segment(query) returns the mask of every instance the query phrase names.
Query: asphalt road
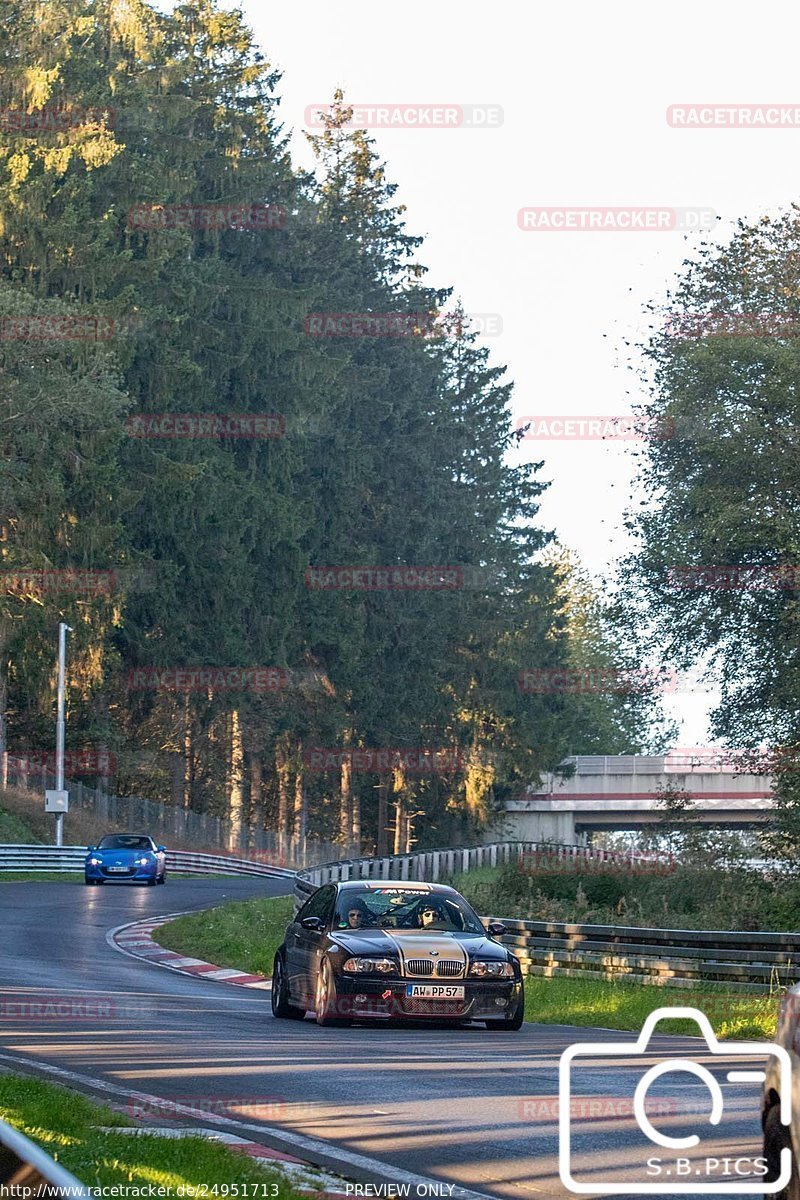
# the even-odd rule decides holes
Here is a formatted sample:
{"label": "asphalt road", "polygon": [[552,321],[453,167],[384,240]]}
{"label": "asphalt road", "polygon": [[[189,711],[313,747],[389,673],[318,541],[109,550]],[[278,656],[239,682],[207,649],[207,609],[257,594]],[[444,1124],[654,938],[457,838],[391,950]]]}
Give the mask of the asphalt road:
{"label": "asphalt road", "polygon": [[[561,1052],[573,1042],[625,1042],[635,1035],[562,1026],[528,1024],[518,1033],[488,1033],[480,1028],[459,1030],[369,1027],[322,1029],[312,1022],[273,1021],[267,993],[186,977],[122,955],[105,942],[109,929],[144,916],[202,908],[228,900],[286,892],[286,881],[218,879],[171,880],[165,888],[89,887],[74,884],[0,883],[0,1066],[14,1067],[14,1058],[91,1077],[123,1099],[131,1090],[160,1098],[151,1112],[142,1101],[130,1100],[131,1114],[160,1122],[175,1117],[174,1105],[190,1106],[194,1123],[212,1127],[222,1115],[256,1127],[274,1126],[306,1135],[412,1172],[497,1197],[567,1197],[558,1174],[558,1071]],[[573,1177],[594,1184],[713,1181],[730,1157],[724,1182],[739,1182],[752,1168],[740,1159],[761,1154],[758,1085],[728,1083],[723,1076],[733,1066],[758,1066],[711,1057],[698,1040],[661,1036],[644,1057],[589,1057],[574,1067]],[[649,1091],[653,1125],[671,1136],[702,1134],[701,1154],[718,1158],[721,1167],[706,1166],[696,1151],[663,1149],[644,1138],[633,1119],[631,1097],[643,1070],[670,1056],[683,1055],[714,1070],[725,1100],[725,1115],[717,1130],[706,1125],[710,1096],[700,1080],[685,1073],[660,1078]]]}

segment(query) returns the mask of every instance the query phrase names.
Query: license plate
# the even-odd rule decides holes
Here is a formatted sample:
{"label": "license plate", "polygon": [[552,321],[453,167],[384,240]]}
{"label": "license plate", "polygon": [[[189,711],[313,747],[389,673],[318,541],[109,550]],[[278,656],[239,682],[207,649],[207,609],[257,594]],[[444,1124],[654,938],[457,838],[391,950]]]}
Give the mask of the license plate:
{"label": "license plate", "polygon": [[406,997],[411,998],[418,998],[448,1000],[464,1000],[464,987],[455,985],[410,984],[406,988]]}
{"label": "license plate", "polygon": [[129,868],[122,866],[112,866],[106,869],[111,873],[128,873]]}

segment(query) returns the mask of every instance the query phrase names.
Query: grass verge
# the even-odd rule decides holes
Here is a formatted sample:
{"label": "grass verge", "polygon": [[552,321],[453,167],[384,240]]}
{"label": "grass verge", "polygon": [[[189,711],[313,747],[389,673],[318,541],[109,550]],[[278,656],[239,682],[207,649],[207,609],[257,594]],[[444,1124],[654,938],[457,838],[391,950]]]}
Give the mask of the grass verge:
{"label": "grass verge", "polygon": [[160,1186],[166,1188],[165,1197],[178,1196],[178,1187],[185,1187],[184,1195],[201,1195],[202,1186],[249,1183],[266,1186],[250,1193],[293,1200],[300,1194],[277,1172],[262,1168],[246,1157],[198,1136],[178,1139],[100,1131],[100,1127],[134,1126],[135,1122],[70,1090],[33,1078],[0,1074],[0,1117],[29,1137],[84,1184],[91,1187],[106,1185]]}
{"label": "grass verge", "polygon": [[[775,1033],[780,1000],[780,993],[762,994],[733,992],[721,986],[708,985],[697,988],[677,988],[628,983],[621,980],[591,979],[557,976],[548,978],[536,976],[526,978],[526,1021],[597,1027],[638,1032],[649,1014],[659,1007],[693,1007],[704,1013],[719,1038],[772,1039]],[[696,1022],[681,1019],[660,1021],[657,1029],[661,1032],[700,1036]]]}
{"label": "grass verge", "polygon": [[[611,980],[558,976],[526,978],[526,1021],[611,1028],[626,1031],[639,1031],[648,1014],[660,1006],[690,1006],[706,1013],[718,1037],[771,1038],[775,1032],[781,993],[761,994],[738,993],[711,984],[697,989],[669,988]],[[273,959],[294,908],[290,896],[240,902],[178,918],[157,930],[156,939],[163,947],[220,965],[271,976]],[[698,1035],[698,1026],[691,1021],[675,1020],[659,1024],[660,1031]]]}
{"label": "grass verge", "polygon": [[230,967],[270,977],[275,953],[282,941],[293,912],[292,897],[277,897],[230,903],[218,908],[177,918],[157,930],[157,941],[165,948],[203,959],[223,967]]}

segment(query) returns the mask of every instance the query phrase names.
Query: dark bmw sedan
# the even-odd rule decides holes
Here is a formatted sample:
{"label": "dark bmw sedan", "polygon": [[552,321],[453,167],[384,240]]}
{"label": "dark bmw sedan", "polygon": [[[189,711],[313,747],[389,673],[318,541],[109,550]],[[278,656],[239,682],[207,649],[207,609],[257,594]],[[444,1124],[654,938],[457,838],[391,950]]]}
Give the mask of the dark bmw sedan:
{"label": "dark bmw sedan", "polygon": [[489,1029],[518,1030],[524,1015],[523,984],[518,960],[496,939],[505,931],[501,924],[491,924],[487,930],[465,899],[450,886],[417,882],[358,882],[325,885],[316,891],[296,915],[275,958],[272,988],[272,1007],[275,1017],[301,1019],[313,1008],[319,1025],[347,1024],[354,1019],[480,1021]]}
{"label": "dark bmw sedan", "polygon": [[157,846],[150,836],[139,834],[114,834],[105,836],[97,845],[88,847],[85,863],[85,884],[96,885],[111,881],[140,882],[152,885],[166,883],[165,846]]}

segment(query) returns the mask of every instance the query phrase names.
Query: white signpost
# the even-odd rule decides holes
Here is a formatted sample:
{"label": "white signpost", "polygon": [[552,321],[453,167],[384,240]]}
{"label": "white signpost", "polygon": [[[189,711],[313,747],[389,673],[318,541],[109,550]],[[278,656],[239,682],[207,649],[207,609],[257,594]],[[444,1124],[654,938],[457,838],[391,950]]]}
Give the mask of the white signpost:
{"label": "white signpost", "polygon": [[64,814],[68,811],[69,803],[68,793],[64,788],[65,701],[65,679],[66,633],[73,631],[65,622],[59,622],[58,692],[57,701],[56,750],[56,789],[45,791],[45,811],[56,813],[56,827],[55,846],[63,846],[63,828]]}

